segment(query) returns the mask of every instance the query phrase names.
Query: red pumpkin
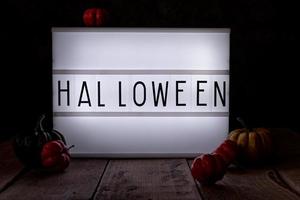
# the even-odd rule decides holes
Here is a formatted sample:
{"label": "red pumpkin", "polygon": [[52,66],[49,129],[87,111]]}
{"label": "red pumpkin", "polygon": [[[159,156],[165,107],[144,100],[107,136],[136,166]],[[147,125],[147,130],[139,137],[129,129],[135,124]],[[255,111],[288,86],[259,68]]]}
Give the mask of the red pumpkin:
{"label": "red pumpkin", "polygon": [[226,166],[227,166],[235,160],[238,154],[238,148],[236,142],[235,142],[231,140],[227,139],[213,152],[222,156],[222,157],[225,162]]}
{"label": "red pumpkin", "polygon": [[191,167],[191,172],[193,177],[201,183],[203,184],[207,184],[208,185],[213,184],[217,181],[222,179],[225,173],[226,169],[226,164],[223,159],[221,155],[213,153],[214,154],[202,154],[194,159],[194,160]]}
{"label": "red pumpkin", "polygon": [[48,142],[44,145],[41,152],[41,156],[42,166],[46,169],[50,171],[63,171],[69,166],[70,160],[70,155],[68,150],[69,150],[61,140],[56,140]]}
{"label": "red pumpkin", "polygon": [[94,27],[100,26],[104,25],[107,21],[108,15],[108,11],[106,9],[100,8],[89,8],[84,11],[83,17],[83,21],[85,25],[85,26]]}

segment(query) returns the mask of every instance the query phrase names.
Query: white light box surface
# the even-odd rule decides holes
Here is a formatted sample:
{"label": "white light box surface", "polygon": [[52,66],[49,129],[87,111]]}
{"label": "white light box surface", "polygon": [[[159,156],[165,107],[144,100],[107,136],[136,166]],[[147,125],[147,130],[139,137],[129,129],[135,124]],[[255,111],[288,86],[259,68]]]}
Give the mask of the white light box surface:
{"label": "white light box surface", "polygon": [[72,156],[85,157],[192,157],[202,152],[211,152],[225,139],[228,133],[229,118],[229,43],[230,33],[229,29],[185,29],[137,28],[52,28],[53,48],[53,118],[54,128],[63,133],[68,143],[76,146],[71,150]]}

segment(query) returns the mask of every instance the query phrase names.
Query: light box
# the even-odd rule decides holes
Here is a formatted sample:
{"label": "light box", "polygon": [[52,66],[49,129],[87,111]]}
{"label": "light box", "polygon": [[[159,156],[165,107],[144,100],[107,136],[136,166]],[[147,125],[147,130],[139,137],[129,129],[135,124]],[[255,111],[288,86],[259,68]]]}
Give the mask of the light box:
{"label": "light box", "polygon": [[63,133],[68,143],[76,146],[71,150],[72,156],[87,157],[192,157],[202,152],[211,152],[225,139],[228,133],[229,119],[229,49],[230,29],[191,29],[179,28],[173,29],[151,28],[52,28],[53,48],[53,118],[54,128]]}

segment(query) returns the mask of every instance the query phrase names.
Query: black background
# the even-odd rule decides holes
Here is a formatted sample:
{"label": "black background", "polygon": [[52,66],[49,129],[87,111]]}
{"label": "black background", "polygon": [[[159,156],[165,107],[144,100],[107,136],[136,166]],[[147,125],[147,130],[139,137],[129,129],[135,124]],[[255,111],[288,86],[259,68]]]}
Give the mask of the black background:
{"label": "black background", "polygon": [[48,119],[51,125],[52,98],[51,39],[51,27],[83,27],[82,14],[86,8],[97,6],[107,8],[110,12],[110,20],[106,26],[115,27],[181,27],[220,28],[225,27],[231,29],[231,50],[230,60],[231,74],[230,121],[231,129],[239,126],[233,119],[237,116],[242,116],[251,126],[284,127],[299,130],[298,116],[299,112],[299,81],[297,69],[299,65],[298,34],[296,30],[299,25],[298,6],[286,1],[277,2],[273,0],[249,0],[245,1],[207,0],[117,0],[113,1],[71,0],[44,0],[40,1],[34,0],[5,0],[1,3],[1,49],[1,110],[0,137],[9,136],[21,131],[28,131],[33,128],[38,117],[43,113],[50,115]]}

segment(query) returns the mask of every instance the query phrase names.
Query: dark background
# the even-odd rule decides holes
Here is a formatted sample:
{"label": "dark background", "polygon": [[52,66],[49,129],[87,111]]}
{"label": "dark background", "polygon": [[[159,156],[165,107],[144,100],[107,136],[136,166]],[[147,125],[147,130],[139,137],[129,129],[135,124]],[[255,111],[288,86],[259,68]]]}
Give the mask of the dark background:
{"label": "dark background", "polygon": [[298,33],[296,30],[299,25],[298,6],[286,1],[276,2],[272,0],[249,0],[245,1],[207,0],[115,0],[108,1],[73,0],[26,0],[5,0],[1,3],[1,49],[1,108],[0,138],[10,136],[18,132],[32,130],[38,117],[43,113],[48,113],[48,125],[51,126],[52,99],[51,38],[51,27],[83,27],[82,14],[86,8],[97,6],[107,8],[110,12],[110,19],[106,26],[115,27],[180,27],[221,28],[225,27],[231,29],[231,53],[230,57],[231,77],[230,124],[232,129],[239,126],[234,120],[236,116],[242,116],[250,125],[255,126],[290,128],[299,130],[298,116],[299,112],[299,80],[297,70],[299,66],[299,50],[296,45]]}

